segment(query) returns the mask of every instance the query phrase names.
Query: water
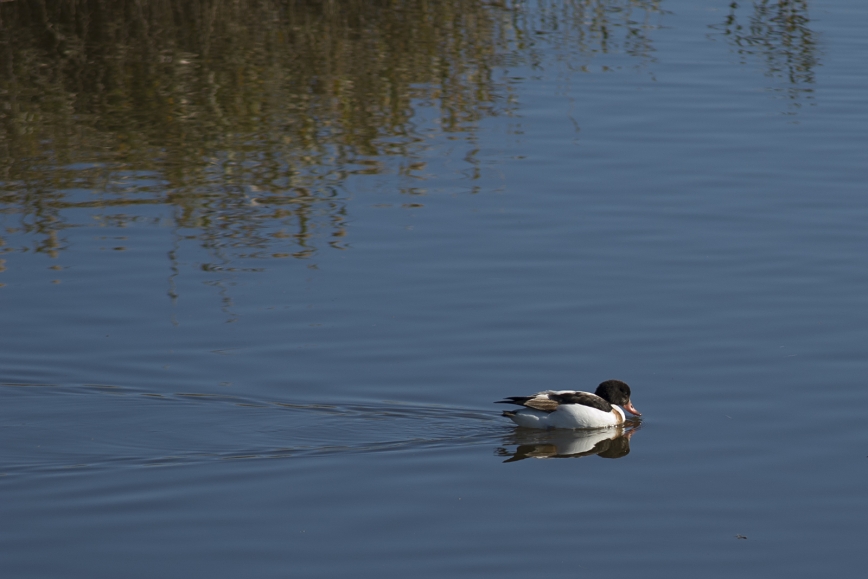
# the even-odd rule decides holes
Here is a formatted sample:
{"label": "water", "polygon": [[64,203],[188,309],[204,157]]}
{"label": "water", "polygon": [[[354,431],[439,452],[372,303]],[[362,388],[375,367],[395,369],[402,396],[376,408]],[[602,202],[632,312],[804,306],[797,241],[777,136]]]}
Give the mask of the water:
{"label": "water", "polygon": [[[4,3],[0,211],[0,493],[0,562],[15,577],[288,576],[503,576],[600,574],[623,568],[652,577],[813,577],[831,572],[854,577],[865,564],[868,446],[864,428],[868,267],[865,74],[867,8],[854,2],[584,2],[484,5],[473,2],[389,3],[189,4],[189,12],[109,13],[103,26],[85,10],[51,13],[65,36],[47,39],[28,3]],[[608,377],[630,382],[642,420],[627,437],[516,431],[492,401],[545,388],[591,388]]]}

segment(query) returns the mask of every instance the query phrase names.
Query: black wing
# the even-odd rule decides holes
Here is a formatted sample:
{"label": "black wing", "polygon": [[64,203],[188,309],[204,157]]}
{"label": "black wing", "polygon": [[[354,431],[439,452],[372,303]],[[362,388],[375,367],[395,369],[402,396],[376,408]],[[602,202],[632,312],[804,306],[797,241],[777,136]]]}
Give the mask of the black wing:
{"label": "black wing", "polygon": [[547,412],[552,412],[556,410],[559,404],[558,401],[552,399],[551,395],[541,394],[533,396],[508,397],[496,403],[514,404]]}
{"label": "black wing", "polygon": [[532,396],[527,396],[509,397],[497,403],[514,404],[547,412],[553,412],[562,404],[579,404],[600,410],[606,412],[612,412],[612,405],[601,397],[591,393],[575,391],[574,392],[556,393],[542,393]]}
{"label": "black wing", "polygon": [[612,412],[612,405],[601,397],[587,392],[572,392],[561,394],[549,394],[549,398],[561,404],[578,404],[594,408],[606,412]]}

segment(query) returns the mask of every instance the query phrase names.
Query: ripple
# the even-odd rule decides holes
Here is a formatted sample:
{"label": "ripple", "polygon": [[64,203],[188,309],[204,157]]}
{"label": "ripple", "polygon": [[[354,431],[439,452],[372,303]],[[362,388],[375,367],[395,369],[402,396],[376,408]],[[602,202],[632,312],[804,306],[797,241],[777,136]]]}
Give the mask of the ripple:
{"label": "ripple", "polygon": [[44,472],[62,469],[178,466],[206,461],[277,459],[451,447],[500,441],[507,428],[494,413],[472,408],[409,404],[394,401],[348,404],[304,403],[200,392],[156,393],[133,388],[98,384],[69,387],[54,385],[2,384],[0,390],[4,402],[0,415],[0,473],[7,475]]}

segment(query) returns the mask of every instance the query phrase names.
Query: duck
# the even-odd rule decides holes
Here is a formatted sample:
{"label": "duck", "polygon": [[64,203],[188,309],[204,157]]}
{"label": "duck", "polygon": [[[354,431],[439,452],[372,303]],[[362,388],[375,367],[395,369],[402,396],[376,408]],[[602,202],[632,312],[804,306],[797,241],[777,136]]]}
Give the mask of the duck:
{"label": "duck", "polygon": [[520,396],[508,397],[496,403],[522,405],[520,410],[504,411],[502,415],[509,418],[520,427],[539,429],[589,429],[614,427],[624,424],[626,417],[624,410],[635,416],[642,416],[631,403],[631,389],[625,382],[618,380],[608,380],[601,383],[594,393],[570,390],[555,391],[551,390],[543,391],[531,396]]}

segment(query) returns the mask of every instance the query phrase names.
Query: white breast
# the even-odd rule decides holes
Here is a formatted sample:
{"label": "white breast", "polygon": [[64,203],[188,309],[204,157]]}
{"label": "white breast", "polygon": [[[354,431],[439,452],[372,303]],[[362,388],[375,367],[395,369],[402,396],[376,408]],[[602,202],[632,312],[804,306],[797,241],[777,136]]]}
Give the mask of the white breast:
{"label": "white breast", "polygon": [[607,412],[579,404],[566,404],[558,407],[556,411],[551,414],[550,421],[553,428],[595,428],[613,426],[617,424],[623,423],[624,418],[621,410],[613,405],[613,412]]}

